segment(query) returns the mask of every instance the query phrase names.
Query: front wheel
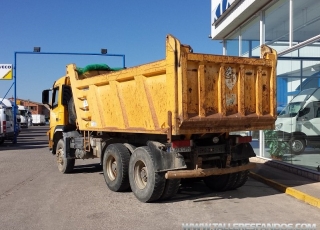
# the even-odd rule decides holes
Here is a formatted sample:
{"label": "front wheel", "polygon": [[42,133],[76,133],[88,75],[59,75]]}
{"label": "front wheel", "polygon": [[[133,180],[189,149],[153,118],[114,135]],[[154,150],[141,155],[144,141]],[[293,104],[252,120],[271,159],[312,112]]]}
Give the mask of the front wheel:
{"label": "front wheel", "polygon": [[64,152],[64,143],[63,139],[60,139],[57,144],[56,151],[57,162],[58,168],[61,173],[68,173],[72,172],[74,167],[75,161],[75,159],[68,159],[67,160],[66,155]]}
{"label": "front wheel", "polygon": [[163,173],[157,173],[155,166],[155,159],[154,155],[148,147],[140,147],[135,149],[130,159],[129,166],[129,180],[132,191],[139,201],[144,202],[150,202],[158,200],[161,196],[163,194],[166,182],[165,178]]}
{"label": "front wheel", "polygon": [[304,152],[306,146],[306,142],[303,138],[299,138],[293,137],[290,141],[290,146],[292,153],[297,155],[302,153],[303,152]]}

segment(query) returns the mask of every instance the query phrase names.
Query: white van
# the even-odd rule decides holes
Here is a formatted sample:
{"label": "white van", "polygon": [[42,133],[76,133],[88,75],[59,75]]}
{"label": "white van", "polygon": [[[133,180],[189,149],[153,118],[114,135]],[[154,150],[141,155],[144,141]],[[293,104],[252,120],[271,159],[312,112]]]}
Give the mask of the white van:
{"label": "white van", "polygon": [[42,126],[46,124],[45,117],[45,115],[39,114],[32,114],[32,125],[37,126],[37,125],[41,125]]}
{"label": "white van", "polygon": [[276,129],[278,133],[279,140],[288,141],[291,147],[292,153],[296,154],[300,154],[304,151],[306,146],[315,147],[320,147],[320,88],[311,88],[302,91],[290,101],[290,102],[280,113],[276,121]]}
{"label": "white van", "polygon": [[13,140],[14,136],[14,118],[12,109],[12,105],[10,101],[8,99],[4,99],[0,98],[0,137],[1,135],[0,144],[2,144],[6,140]]}
{"label": "white van", "polygon": [[24,106],[20,105],[18,105],[18,113],[20,116],[20,123],[21,127],[23,127],[28,128],[29,122],[29,113],[28,109]]}

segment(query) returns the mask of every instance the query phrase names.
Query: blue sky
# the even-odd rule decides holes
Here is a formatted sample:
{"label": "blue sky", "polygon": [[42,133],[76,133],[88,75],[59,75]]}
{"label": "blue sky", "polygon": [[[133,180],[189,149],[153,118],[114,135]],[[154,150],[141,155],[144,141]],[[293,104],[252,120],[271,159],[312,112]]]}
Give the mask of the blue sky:
{"label": "blue sky", "polygon": [[[1,28],[0,45],[0,64],[14,64],[14,51],[33,51],[33,47],[40,46],[42,52],[93,53],[99,53],[101,48],[108,48],[108,53],[117,54],[124,54],[126,58],[126,66],[130,67],[158,60],[165,59],[165,38],[167,34],[171,34],[178,38],[182,43],[191,45],[195,53],[222,54],[222,45],[217,41],[213,41],[207,37],[210,33],[211,9],[210,0],[197,1],[193,0],[146,0],[124,1],[93,0],[89,1],[79,0],[58,0],[52,1],[28,0],[1,0],[2,13],[0,15]],[[16,59],[17,97],[34,101],[41,102],[41,93],[43,89],[50,88],[55,80],[65,74],[65,65],[73,63],[80,67],[94,63],[105,63],[112,67],[122,66],[121,58],[110,58],[98,56],[37,55],[18,54]],[[4,96],[14,81],[2,80],[0,84],[0,97]],[[14,96],[13,86],[6,97]]]}

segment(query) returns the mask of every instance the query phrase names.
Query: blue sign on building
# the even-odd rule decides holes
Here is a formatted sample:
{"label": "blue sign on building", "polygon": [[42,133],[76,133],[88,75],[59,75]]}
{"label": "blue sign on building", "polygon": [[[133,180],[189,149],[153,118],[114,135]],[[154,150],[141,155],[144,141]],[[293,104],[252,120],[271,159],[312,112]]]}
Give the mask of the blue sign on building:
{"label": "blue sign on building", "polygon": [[216,1],[217,5],[213,12],[214,12],[214,22],[230,7],[233,2],[235,2],[235,0],[218,0],[220,1]]}

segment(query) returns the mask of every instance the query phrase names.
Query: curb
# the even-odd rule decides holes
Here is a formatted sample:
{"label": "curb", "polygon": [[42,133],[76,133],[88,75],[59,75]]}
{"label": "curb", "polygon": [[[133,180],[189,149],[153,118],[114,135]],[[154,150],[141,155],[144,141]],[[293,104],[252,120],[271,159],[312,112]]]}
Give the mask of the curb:
{"label": "curb", "polygon": [[283,193],[285,193],[295,198],[318,208],[320,208],[320,199],[317,198],[292,188],[279,183],[261,176],[255,173],[250,171],[249,176],[254,179],[266,184],[271,187]]}

